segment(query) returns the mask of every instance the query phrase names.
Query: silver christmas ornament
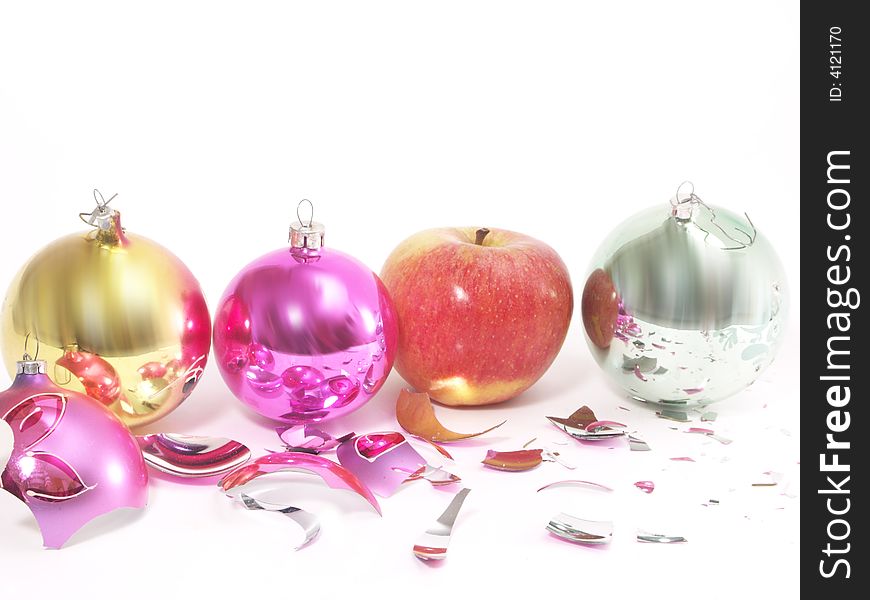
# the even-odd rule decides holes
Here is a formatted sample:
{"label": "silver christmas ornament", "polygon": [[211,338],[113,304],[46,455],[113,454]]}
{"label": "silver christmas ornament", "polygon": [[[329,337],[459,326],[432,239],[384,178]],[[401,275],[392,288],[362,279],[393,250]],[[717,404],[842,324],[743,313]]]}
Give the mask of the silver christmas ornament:
{"label": "silver christmas ornament", "polygon": [[660,206],[634,215],[610,233],[593,258],[582,296],[581,307],[587,342],[599,365],[615,383],[639,400],[671,405],[702,404],[721,400],[749,386],[772,361],[782,339],[787,313],[787,289],[783,266],[769,242],[758,232],[749,218],[705,203],[684,183],[668,206]]}

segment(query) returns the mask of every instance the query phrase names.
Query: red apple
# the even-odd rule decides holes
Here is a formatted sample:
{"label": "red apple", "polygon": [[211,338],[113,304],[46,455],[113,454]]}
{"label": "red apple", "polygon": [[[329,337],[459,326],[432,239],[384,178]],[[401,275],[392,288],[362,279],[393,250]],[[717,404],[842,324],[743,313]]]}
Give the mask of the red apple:
{"label": "red apple", "polygon": [[395,304],[399,326],[399,344],[395,366],[400,375],[416,389],[427,392],[436,400],[447,405],[480,405],[500,402],[515,397],[536,382],[553,362],[565,339],[573,309],[573,293],[568,271],[558,254],[545,243],[525,235],[505,230],[467,227],[431,229],[417,233],[400,244],[389,256],[382,270],[381,277]]}

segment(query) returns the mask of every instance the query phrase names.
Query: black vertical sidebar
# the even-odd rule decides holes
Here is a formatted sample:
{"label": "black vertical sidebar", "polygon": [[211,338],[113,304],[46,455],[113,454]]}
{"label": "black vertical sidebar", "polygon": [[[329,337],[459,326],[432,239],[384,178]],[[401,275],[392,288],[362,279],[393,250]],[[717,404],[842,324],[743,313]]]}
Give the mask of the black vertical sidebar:
{"label": "black vertical sidebar", "polygon": [[870,22],[858,14],[864,12],[862,3],[816,1],[801,3],[801,238],[802,242],[801,299],[801,341],[804,351],[801,362],[801,588],[813,596],[817,590],[834,599],[866,597],[870,568],[857,558],[866,555],[870,538],[864,527],[867,496],[857,491],[870,485],[867,464],[859,459],[870,442],[870,425],[864,404],[869,402],[870,348],[867,327],[870,293],[862,284],[870,267],[867,238],[870,221],[866,207],[870,169],[868,163],[867,138],[870,104],[865,85],[870,67],[866,53]]}

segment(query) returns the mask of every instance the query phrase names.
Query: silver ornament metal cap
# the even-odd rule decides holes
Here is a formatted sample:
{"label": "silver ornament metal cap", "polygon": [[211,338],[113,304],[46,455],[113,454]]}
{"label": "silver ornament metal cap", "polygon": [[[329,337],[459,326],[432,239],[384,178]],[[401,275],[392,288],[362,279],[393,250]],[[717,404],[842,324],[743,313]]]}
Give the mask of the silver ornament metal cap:
{"label": "silver ornament metal cap", "polygon": [[36,375],[37,374],[46,374],[47,368],[47,364],[45,360],[37,359],[33,359],[30,355],[25,353],[23,356],[22,360],[16,362],[16,374]]}
{"label": "silver ornament metal cap", "polygon": [[[291,248],[303,248],[311,250],[317,250],[323,246],[325,229],[322,224],[313,221],[313,204],[310,200],[304,199],[297,205],[297,215],[298,221],[290,225],[289,239]],[[301,207],[307,203],[310,208],[310,215],[307,220],[303,219],[300,214]]]}

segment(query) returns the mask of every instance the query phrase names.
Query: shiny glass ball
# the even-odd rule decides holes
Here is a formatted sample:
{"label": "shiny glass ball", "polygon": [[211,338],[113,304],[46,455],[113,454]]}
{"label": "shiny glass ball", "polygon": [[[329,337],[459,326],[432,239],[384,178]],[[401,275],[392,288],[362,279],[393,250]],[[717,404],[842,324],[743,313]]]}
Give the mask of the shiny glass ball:
{"label": "shiny glass ball", "polygon": [[692,200],[653,208],[630,217],[610,233],[591,260],[581,302],[585,334],[591,353],[610,380],[638,400],[670,405],[691,405],[719,401],[750,385],[772,361],[780,345],[787,316],[788,293],[784,269],[773,247],[746,217]]}

